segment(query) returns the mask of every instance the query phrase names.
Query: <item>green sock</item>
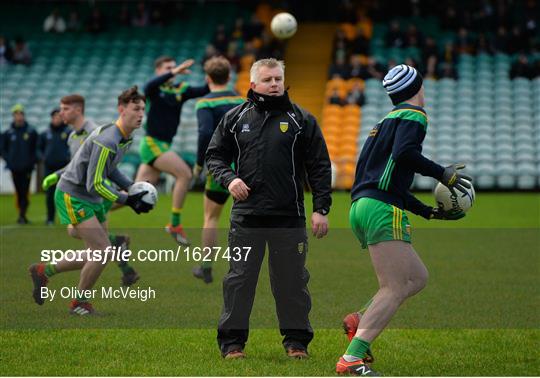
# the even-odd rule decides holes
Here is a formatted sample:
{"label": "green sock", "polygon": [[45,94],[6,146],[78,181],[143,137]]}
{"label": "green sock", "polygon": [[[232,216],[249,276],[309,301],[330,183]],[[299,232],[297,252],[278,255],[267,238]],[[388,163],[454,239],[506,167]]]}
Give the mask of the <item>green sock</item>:
{"label": "green sock", "polygon": [[172,210],[171,221],[171,225],[174,227],[179,226],[177,225],[181,224],[181,210],[183,209],[177,208],[173,208]]}
{"label": "green sock", "polygon": [[213,262],[211,261],[202,261],[201,264],[201,268],[203,269],[212,268]]}
{"label": "green sock", "polygon": [[346,356],[350,356],[355,357],[358,359],[362,359],[366,357],[366,352],[370,347],[370,343],[357,337],[354,337],[349,345],[346,352],[345,353]]}
{"label": "green sock", "polygon": [[47,277],[51,277],[57,273],[56,270],[55,265],[54,265],[50,263],[45,264],[44,273]]}
{"label": "green sock", "polygon": [[85,296],[80,294],[77,294],[76,298],[75,299],[79,302],[88,302],[88,297]]}
{"label": "green sock", "polygon": [[363,314],[363,313],[367,312],[366,311],[373,301],[373,298],[372,298],[358,311]]}
{"label": "green sock", "polygon": [[127,274],[132,272],[133,270],[133,269],[127,262],[123,261],[122,261],[118,263],[118,267],[119,267],[123,274]]}
{"label": "green sock", "polygon": [[109,233],[109,239],[112,246],[114,246],[116,242],[116,235],[112,233]]}

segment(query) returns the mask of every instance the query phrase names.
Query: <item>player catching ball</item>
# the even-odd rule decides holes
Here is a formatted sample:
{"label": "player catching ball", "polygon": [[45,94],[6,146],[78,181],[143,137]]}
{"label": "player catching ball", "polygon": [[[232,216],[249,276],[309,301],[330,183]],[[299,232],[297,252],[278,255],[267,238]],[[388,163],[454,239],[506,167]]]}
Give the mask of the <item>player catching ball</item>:
{"label": "player catching ball", "polygon": [[[118,99],[119,118],[116,122],[99,127],[92,132],[63,172],[55,192],[55,202],[62,224],[71,224],[77,236],[81,238],[90,251],[106,251],[111,244],[108,236],[103,199],[130,206],[137,214],[149,212],[152,206],[140,199],[148,192],[143,191],[133,195],[118,190],[108,183],[108,179],[126,192],[134,182],[116,168],[132,143],[131,133],[141,127],[145,106],[145,97],[139,93],[136,86],[121,93]],[[40,305],[44,303],[41,292],[42,287],[47,285],[49,278],[58,273],[74,270],[81,270],[78,287],[79,296],[73,299],[70,306],[72,314],[85,315],[95,312],[82,291],[88,292],[94,285],[105,267],[104,261],[94,261],[83,254],[83,261],[60,260],[57,264],[47,263],[33,264],[29,270],[34,285],[33,296],[36,303]]]}
{"label": "player catching ball", "polygon": [[350,223],[363,248],[368,248],[373,266],[379,283],[379,290],[365,307],[365,312],[347,315],[344,325],[351,341],[349,347],[336,364],[336,373],[363,376],[377,375],[367,363],[374,361],[369,348],[371,344],[387,325],[401,304],[424,288],[428,277],[427,269],[412,246],[407,216],[404,210],[408,210],[427,219],[455,220],[464,217],[464,213],[427,206],[414,197],[409,190],[415,173],[434,178],[445,185],[452,191],[456,189],[463,192],[469,187],[471,178],[457,172],[466,166],[456,164],[445,168],[421,155],[428,122],[424,108],[424,92],[422,76],[412,67],[402,64],[391,69],[383,79],[383,85],[395,108],[372,129],[363,147],[357,164],[355,181],[351,192],[352,204],[350,211]]}
{"label": "player catching ball", "polygon": [[182,226],[181,217],[182,208],[192,176],[190,167],[170,147],[179,125],[181,112],[183,105],[187,100],[203,96],[209,92],[208,86],[194,87],[185,82],[174,83],[175,76],[190,73],[189,69],[195,61],[189,59],[178,65],[172,57],[165,56],[158,58],[155,62],[155,77],[146,83],[144,90],[148,102],[147,119],[145,127],[146,133],[140,144],[140,154],[142,162],[137,173],[136,181],[147,181],[155,185],[158,181],[162,171],[174,176],[176,180],[172,193],[172,207],[170,223],[166,227],[166,231],[181,245],[190,245],[189,241]]}
{"label": "player catching ball", "polygon": [[[72,160],[90,133],[98,126],[90,120],[84,117],[85,99],[82,95],[72,94],[63,97],[60,101],[60,114],[65,123],[71,126],[73,130],[70,134],[67,141],[69,148]],[[125,286],[130,286],[139,280],[140,277],[133,267],[126,261],[119,261],[118,266],[122,272],[121,283]],[[109,233],[109,239],[112,245],[119,249],[128,249],[130,240],[129,235],[120,235]],[[64,167],[44,177],[42,187],[44,191],[57,184],[57,183],[65,169]],[[111,209],[114,203],[105,198],[103,201],[104,212],[108,213]],[[70,235],[80,239],[70,223],[68,226]]]}

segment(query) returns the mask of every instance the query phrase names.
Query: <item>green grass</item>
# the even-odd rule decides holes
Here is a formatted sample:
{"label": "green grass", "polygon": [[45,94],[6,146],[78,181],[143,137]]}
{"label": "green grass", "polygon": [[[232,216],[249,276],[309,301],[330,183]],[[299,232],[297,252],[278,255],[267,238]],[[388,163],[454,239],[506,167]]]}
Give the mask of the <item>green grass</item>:
{"label": "green grass", "polygon": [[[227,262],[219,260],[215,267],[217,282],[209,286],[191,277],[192,262],[136,263],[142,277],[140,285],[154,287],[158,298],[147,302],[99,299],[93,302],[103,316],[81,319],[67,315],[67,299],[59,299],[40,307],[32,303],[26,267],[38,259],[41,248],[77,248],[81,243],[66,236],[64,227],[44,228],[44,196],[33,196],[29,216],[34,225],[16,227],[12,196],[0,196],[1,253],[0,260],[0,375],[293,375],[332,375],[336,360],[347,347],[347,339],[341,334],[340,323],[344,314],[358,309],[376,290],[376,281],[366,253],[362,252],[348,227],[349,194],[336,192],[330,219],[331,231],[327,239],[310,241],[308,264],[313,305],[311,316],[316,335],[310,347],[311,359],[307,361],[289,361],[283,352],[266,267],[262,269],[252,316],[252,329],[246,351],[249,358],[243,361],[225,361],[220,358],[215,339],[215,328],[222,304],[220,279],[227,270]],[[411,215],[414,244],[430,271],[430,282],[425,290],[405,304],[389,327],[376,341],[373,348],[377,359],[374,368],[387,375],[540,375],[539,297],[540,194],[480,194],[473,209],[459,222],[429,222]],[[169,197],[162,196],[158,208],[146,216],[135,216],[128,208],[113,212],[110,218],[111,228],[131,234],[133,248],[176,248],[161,228],[168,221]],[[189,234],[197,246],[202,222],[202,195],[193,192],[188,197],[184,211],[184,223],[192,228]],[[54,288],[77,284],[78,272],[70,272],[53,277],[50,286]],[[109,265],[97,285],[118,286],[119,270]],[[221,240],[225,240],[227,218],[223,216]],[[431,201],[428,194],[420,197],[427,202]]]}

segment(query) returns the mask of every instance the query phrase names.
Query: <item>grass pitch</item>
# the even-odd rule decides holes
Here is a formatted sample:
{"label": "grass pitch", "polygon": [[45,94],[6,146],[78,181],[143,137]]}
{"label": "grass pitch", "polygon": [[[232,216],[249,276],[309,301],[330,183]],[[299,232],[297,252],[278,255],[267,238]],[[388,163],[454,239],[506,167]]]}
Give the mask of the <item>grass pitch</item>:
{"label": "grass pitch", "polygon": [[[34,304],[30,296],[31,284],[26,272],[28,265],[38,259],[42,248],[77,248],[81,243],[69,238],[62,227],[44,228],[44,196],[33,196],[29,216],[34,224],[24,227],[15,226],[16,215],[11,195],[0,197],[1,252],[0,269],[0,375],[7,375],[278,375],[333,375],[335,363],[348,344],[340,328],[342,316],[362,306],[376,290],[376,281],[366,253],[361,251],[348,226],[349,195],[335,192],[330,221],[331,231],[327,239],[310,241],[308,262],[311,278],[309,285],[313,300],[311,318],[315,331],[308,361],[289,361],[282,348],[265,262],[261,272],[251,323],[252,329],[246,351],[249,357],[243,361],[225,361],[220,358],[215,339],[215,329],[222,305],[220,280],[227,270],[227,262],[220,259],[215,266],[215,282],[209,286],[191,277],[192,262],[133,263],[141,275],[140,287],[153,286],[158,298],[144,302],[129,300],[97,300],[93,303],[103,316],[81,319],[67,315],[68,299],[58,299],[41,307]],[[425,290],[405,304],[387,330],[374,342],[373,349],[377,360],[373,368],[387,375],[540,375],[539,301],[540,297],[540,194],[487,194],[479,193],[475,206],[461,222],[429,222],[411,215],[414,245],[430,270],[430,282]],[[113,212],[110,217],[111,229],[132,235],[132,248],[176,248],[161,228],[168,220],[170,197],[162,196],[156,210],[145,216],[136,216],[129,208]],[[190,192],[182,216],[194,245],[199,244],[202,221],[202,194]],[[104,272],[97,286],[118,286],[120,271],[111,264]],[[77,271],[52,277],[50,287],[55,288],[77,284]],[[226,207],[221,224],[223,230],[220,240],[225,241],[228,211]],[[420,196],[429,204],[430,194]]]}

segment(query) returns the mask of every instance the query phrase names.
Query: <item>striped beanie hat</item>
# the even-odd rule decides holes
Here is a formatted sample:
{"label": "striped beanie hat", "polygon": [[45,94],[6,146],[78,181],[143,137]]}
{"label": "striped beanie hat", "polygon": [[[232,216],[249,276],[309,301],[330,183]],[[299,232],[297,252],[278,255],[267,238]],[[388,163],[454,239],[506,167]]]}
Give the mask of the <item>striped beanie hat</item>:
{"label": "striped beanie hat", "polygon": [[400,64],[391,69],[384,78],[382,83],[393,104],[396,105],[414,96],[421,88],[423,81],[421,74],[414,68],[404,64]]}

